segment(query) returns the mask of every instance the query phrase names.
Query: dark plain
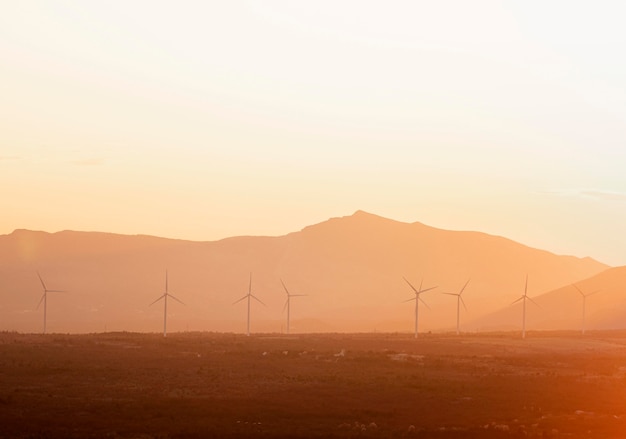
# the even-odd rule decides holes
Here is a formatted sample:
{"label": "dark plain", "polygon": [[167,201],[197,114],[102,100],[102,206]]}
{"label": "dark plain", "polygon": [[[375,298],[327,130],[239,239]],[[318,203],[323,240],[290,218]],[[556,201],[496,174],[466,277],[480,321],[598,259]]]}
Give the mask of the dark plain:
{"label": "dark plain", "polygon": [[112,333],[81,335],[29,335],[6,332],[0,334],[0,438],[238,438],[393,438],[626,438],[626,332],[590,332],[584,337],[572,332],[530,332],[524,341],[514,333],[469,334],[465,335],[423,334],[417,340],[407,334],[255,335],[200,333],[174,333],[165,338],[157,334]]}

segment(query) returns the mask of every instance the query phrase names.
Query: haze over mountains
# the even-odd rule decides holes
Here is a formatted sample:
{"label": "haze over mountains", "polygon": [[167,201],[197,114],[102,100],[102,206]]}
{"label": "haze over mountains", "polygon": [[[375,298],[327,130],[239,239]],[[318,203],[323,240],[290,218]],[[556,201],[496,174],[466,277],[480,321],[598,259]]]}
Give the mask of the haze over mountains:
{"label": "haze over mountains", "polygon": [[[626,328],[626,267],[615,267],[606,270],[596,275],[578,282],[574,285],[569,284],[545,293],[532,297],[536,304],[527,303],[526,323],[530,328],[544,330],[573,329],[582,329],[582,315],[583,299],[581,292],[586,295],[586,305],[585,328],[590,329],[619,329]],[[521,325],[521,303],[482,317],[466,326],[469,329],[492,329],[509,330],[517,328]]]}
{"label": "haze over mountains", "polygon": [[422,296],[431,309],[420,308],[420,331],[453,329],[456,317],[456,299],[439,293],[456,292],[471,278],[464,295],[469,310],[460,317],[468,329],[513,328],[521,313],[508,305],[523,293],[525,276],[529,275],[529,297],[552,291],[537,300],[546,312],[534,314],[529,307],[527,328],[579,328],[580,295],[566,286],[576,281],[583,291],[599,288],[608,292],[588,298],[589,327],[622,327],[618,309],[626,316],[626,295],[621,293],[620,285],[626,285],[626,268],[613,269],[593,259],[557,255],[485,233],[441,230],[418,223],[403,223],[359,211],[350,216],[332,219],[280,237],[235,237],[213,242],[197,242],[91,232],[46,233],[21,230],[0,237],[0,330],[39,332],[42,328],[43,310],[35,310],[43,292],[36,273],[38,269],[49,288],[68,291],[48,295],[48,332],[157,331],[162,329],[163,304],[148,305],[165,291],[165,269],[169,272],[169,290],[187,305],[171,302],[168,311],[168,328],[172,331],[196,330],[245,332],[246,303],[232,304],[247,292],[249,275],[252,271],[252,292],[268,306],[252,303],[252,332],[282,332],[286,326],[283,311],[285,295],[280,282],[281,277],[292,293],[309,295],[292,300],[292,332],[363,331],[412,331],[413,303],[402,303],[414,296],[403,276],[416,286],[423,280],[424,287],[439,286]]}

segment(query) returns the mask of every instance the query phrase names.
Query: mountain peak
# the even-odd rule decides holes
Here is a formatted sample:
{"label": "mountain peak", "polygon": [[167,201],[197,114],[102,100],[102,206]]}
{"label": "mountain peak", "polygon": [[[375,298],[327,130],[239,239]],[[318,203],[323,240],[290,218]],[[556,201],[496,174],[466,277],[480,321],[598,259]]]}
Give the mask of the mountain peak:
{"label": "mountain peak", "polygon": [[356,210],[353,214],[349,216],[341,217],[341,219],[353,219],[361,221],[376,221],[390,223],[400,223],[400,221],[397,221],[390,218],[385,217],[361,210]]}

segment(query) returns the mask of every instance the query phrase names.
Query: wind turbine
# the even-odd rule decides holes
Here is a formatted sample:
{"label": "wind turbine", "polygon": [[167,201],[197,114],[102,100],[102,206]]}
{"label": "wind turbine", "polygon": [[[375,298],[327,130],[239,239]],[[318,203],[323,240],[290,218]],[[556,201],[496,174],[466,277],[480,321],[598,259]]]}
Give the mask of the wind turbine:
{"label": "wind turbine", "polygon": [[44,335],[46,333],[47,315],[47,293],[52,292],[56,293],[59,292],[65,292],[62,290],[52,290],[47,288],[43,280],[38,271],[37,270],[37,274],[42,285],[43,289],[43,294],[37,306],[37,310],[43,301],[44,307],[43,332]]}
{"label": "wind turbine", "polygon": [[249,299],[253,298],[263,305],[265,306],[265,304],[259,299],[251,293],[251,272],[250,274],[249,289],[247,294],[245,295],[240,299],[233,303],[233,305],[234,305],[242,301],[247,298],[247,331],[246,335],[250,337],[250,304],[251,300]]}
{"label": "wind turbine", "polygon": [[462,297],[462,294],[468,284],[470,280],[468,279],[466,283],[462,288],[459,293],[443,293],[443,294],[455,296],[457,297],[457,313],[456,334],[459,335],[460,333],[460,304],[463,304],[464,309],[467,311],[467,309]]}
{"label": "wind turbine", "polygon": [[165,293],[150,304],[149,306],[151,306],[162,299],[164,299],[164,317],[163,336],[166,337],[167,333],[167,306],[168,296],[180,303],[184,305],[184,303],[174,296],[169,293],[168,286],[168,273],[166,269],[165,289]]}
{"label": "wind turbine", "polygon": [[291,333],[290,332],[290,299],[293,297],[298,297],[307,296],[304,294],[290,294],[282,279],[281,278],[281,283],[283,286],[287,297],[283,310],[287,309],[287,334]]}
{"label": "wind turbine", "polygon": [[523,312],[522,333],[522,337],[524,340],[526,333],[526,328],[525,330],[526,322],[526,300],[530,300],[532,302],[536,305],[539,306],[533,299],[527,296],[528,275],[526,275],[526,281],[525,286],[524,295],[523,295],[512,303],[513,304],[518,303],[516,302],[522,301],[523,303]]}
{"label": "wind turbine", "polygon": [[576,285],[572,284],[581,295],[583,299],[582,314],[582,328],[581,332],[583,336],[585,333],[585,324],[586,304],[586,298],[599,292],[599,290],[586,294],[584,294],[580,288]]}
{"label": "wind turbine", "polygon": [[420,284],[419,290],[414,287],[404,276],[403,278],[407,283],[413,290],[416,296],[403,302],[407,302],[415,300],[415,338],[419,337],[418,336],[418,326],[419,304],[420,300],[426,307],[430,309],[426,303],[421,299],[420,295],[423,293],[431,290],[437,288],[437,286],[432,287],[424,289],[422,289],[423,281]]}

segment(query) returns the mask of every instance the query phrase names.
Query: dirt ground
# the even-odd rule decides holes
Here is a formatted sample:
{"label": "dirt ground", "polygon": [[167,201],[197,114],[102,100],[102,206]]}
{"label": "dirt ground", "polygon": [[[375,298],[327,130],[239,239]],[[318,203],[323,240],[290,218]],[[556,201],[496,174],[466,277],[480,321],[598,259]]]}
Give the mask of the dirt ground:
{"label": "dirt ground", "polygon": [[523,341],[514,334],[450,335],[425,335],[416,340],[405,334],[267,335],[246,336],[232,334],[186,333],[170,334],[167,339],[155,334],[113,333],[82,335],[29,335],[0,332],[0,438],[164,438],[237,437],[262,438],[335,437],[495,438],[524,437],[579,438],[626,438],[626,332],[590,333],[583,338],[575,333],[532,333]]}

